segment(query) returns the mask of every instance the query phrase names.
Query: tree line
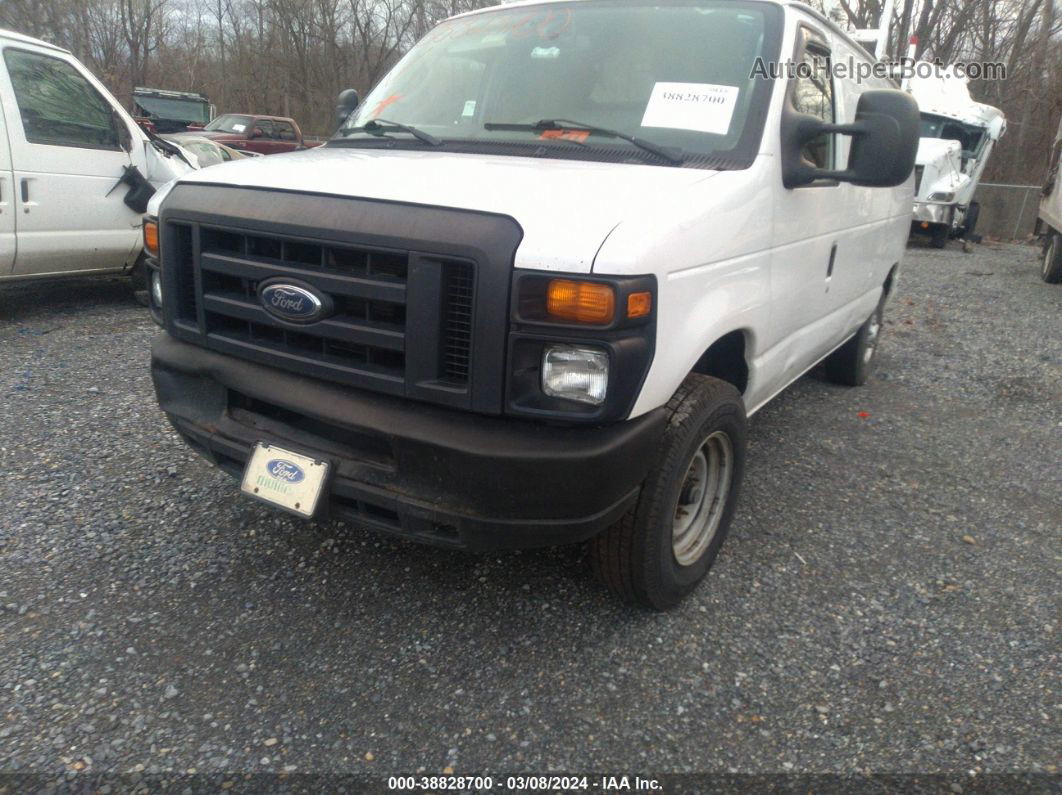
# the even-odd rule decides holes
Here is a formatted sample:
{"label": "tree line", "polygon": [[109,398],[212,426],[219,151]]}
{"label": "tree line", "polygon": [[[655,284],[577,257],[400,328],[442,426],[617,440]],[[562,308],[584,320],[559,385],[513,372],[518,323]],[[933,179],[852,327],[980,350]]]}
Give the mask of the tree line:
{"label": "tree line", "polygon": [[[73,51],[119,97],[127,102],[134,85],[197,92],[207,95],[220,112],[253,112],[295,117],[308,134],[330,134],[335,96],[343,88],[354,87],[364,95],[409,48],[437,22],[454,14],[491,4],[491,0],[0,0],[0,26],[49,40]],[[989,166],[985,179],[1034,184],[1041,180],[1062,107],[1062,0],[895,0],[888,53],[893,58],[905,55],[911,35],[917,36],[916,57],[943,61],[987,61],[1005,64],[1007,79],[972,81],[974,98],[1001,108],[1008,117],[1009,131]],[[885,0],[815,0],[814,4],[848,28],[876,28],[885,5]]]}

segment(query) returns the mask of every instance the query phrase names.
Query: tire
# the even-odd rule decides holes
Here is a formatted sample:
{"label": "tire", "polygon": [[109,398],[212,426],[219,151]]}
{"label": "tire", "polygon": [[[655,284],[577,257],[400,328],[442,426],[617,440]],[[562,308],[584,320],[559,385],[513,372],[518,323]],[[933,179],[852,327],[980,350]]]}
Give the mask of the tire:
{"label": "tire", "polygon": [[854,335],[824,361],[827,378],[834,383],[851,386],[863,386],[872,374],[876,366],[878,345],[883,324],[883,315],[885,299],[884,294],[872,314]]}
{"label": "tire", "polygon": [[741,395],[731,384],[709,376],[689,375],[668,404],[669,419],[653,465],[641,489],[637,503],[621,519],[590,542],[590,561],[595,574],[612,592],[630,604],[662,611],[675,606],[697,586],[712,566],[727,535],[736,505],[746,459],[746,415]]}
{"label": "tire", "polygon": [[963,239],[973,243],[980,242],[976,237],[975,232],[979,214],[980,207],[978,202],[972,202],[968,208],[964,219],[963,234]]}
{"label": "tire", "polygon": [[130,284],[135,301],[142,306],[147,307],[150,305],[149,293],[150,286],[148,282],[148,269],[145,262],[145,255],[141,253],[129,274]]}
{"label": "tire", "polygon": [[930,234],[930,244],[932,248],[939,249],[944,249],[949,238],[950,228],[944,224],[936,224],[931,227]]}
{"label": "tire", "polygon": [[1044,282],[1054,284],[1062,282],[1062,234],[1049,228],[1044,243],[1041,277]]}

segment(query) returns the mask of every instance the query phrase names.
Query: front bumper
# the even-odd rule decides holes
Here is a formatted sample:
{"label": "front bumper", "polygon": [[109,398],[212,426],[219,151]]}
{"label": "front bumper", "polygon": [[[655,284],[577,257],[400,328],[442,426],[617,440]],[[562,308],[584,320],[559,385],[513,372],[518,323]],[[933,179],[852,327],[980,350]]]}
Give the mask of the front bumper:
{"label": "front bumper", "polygon": [[152,373],[159,403],[176,429],[193,448],[231,475],[239,476],[254,444],[260,440],[332,461],[333,471],[321,516],[352,522],[421,542],[478,550],[547,546],[584,540],[604,529],[632,505],[655,454],[666,420],[664,408],[628,421],[601,426],[565,426],[475,414],[367,392],[298,376],[187,344],[163,334],[152,345]]}
{"label": "front bumper", "polygon": [[912,223],[946,224],[950,225],[953,214],[954,205],[945,203],[916,201],[914,204]]}

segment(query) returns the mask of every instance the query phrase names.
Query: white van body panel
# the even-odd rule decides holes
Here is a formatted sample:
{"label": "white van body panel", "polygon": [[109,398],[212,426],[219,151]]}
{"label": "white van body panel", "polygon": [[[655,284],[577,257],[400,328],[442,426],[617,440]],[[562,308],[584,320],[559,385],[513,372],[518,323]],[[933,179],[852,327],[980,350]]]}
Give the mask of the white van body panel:
{"label": "white van body panel", "polygon": [[652,207],[710,179],[716,172],[707,170],[522,157],[434,152],[320,148],[222,164],[187,176],[182,182],[198,182],[328,194],[497,213],[515,218],[525,233],[517,252],[515,267],[588,274],[602,242],[623,218],[651,211]]}
{"label": "white van body panel", "polygon": [[13,209],[6,212],[13,217],[17,239],[17,254],[10,263],[0,253],[0,278],[34,277],[124,270],[132,265],[139,254],[141,217],[122,201],[129,187],[117,184],[126,166],[133,165],[156,187],[192,169],[175,157],[164,157],[156,151],[143,131],[102,84],[69,52],[26,36],[0,31],[0,49],[17,50],[63,61],[89,83],[113,111],[119,123],[124,125],[131,141],[130,151],[37,143],[27,140],[14,88],[5,60],[0,58],[0,98],[10,156],[10,190],[4,190],[4,199],[13,203]]}
{"label": "white van body panel", "polygon": [[[666,273],[658,276],[658,334],[654,360],[631,416],[638,416],[666,402],[712,343],[730,332],[744,335],[749,377],[744,400],[750,415],[847,339],[873,313],[890,272],[902,258],[911,216],[913,178],[898,189],[865,188],[845,183],[816,184],[791,190],[783,188],[780,158],[780,130],[777,124],[785,92],[775,91],[759,156],[750,169],[722,172],[707,184],[694,186],[673,203],[658,205],[652,214],[621,223],[604,244],[594,266],[594,273],[635,275],[657,267]],[[836,58],[868,59],[844,37],[835,35],[811,14],[788,14],[785,42],[793,42],[798,23],[820,32]],[[837,80],[834,87],[837,123],[854,122],[860,92],[867,89],[893,87],[888,82]],[[836,138],[836,167],[847,164],[849,139]]]}
{"label": "white van body panel", "polygon": [[8,144],[7,125],[2,105],[0,103],[0,278],[9,273],[13,265],[16,253],[17,241],[15,230],[16,215],[13,200],[13,178],[11,154]]}

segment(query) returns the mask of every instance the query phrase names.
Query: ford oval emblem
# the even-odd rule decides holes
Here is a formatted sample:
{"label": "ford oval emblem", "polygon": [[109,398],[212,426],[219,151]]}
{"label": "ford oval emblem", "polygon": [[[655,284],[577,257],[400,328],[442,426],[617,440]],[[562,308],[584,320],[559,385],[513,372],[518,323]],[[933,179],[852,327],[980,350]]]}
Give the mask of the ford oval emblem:
{"label": "ford oval emblem", "polygon": [[322,319],[331,308],[331,302],[327,297],[307,285],[296,284],[286,280],[266,282],[259,288],[259,300],[263,308],[271,315],[285,321],[295,323],[308,323]]}
{"label": "ford oval emblem", "polygon": [[305,476],[303,469],[293,462],[282,459],[274,459],[267,462],[266,468],[268,473],[275,478],[289,484],[295,484],[304,480]]}

